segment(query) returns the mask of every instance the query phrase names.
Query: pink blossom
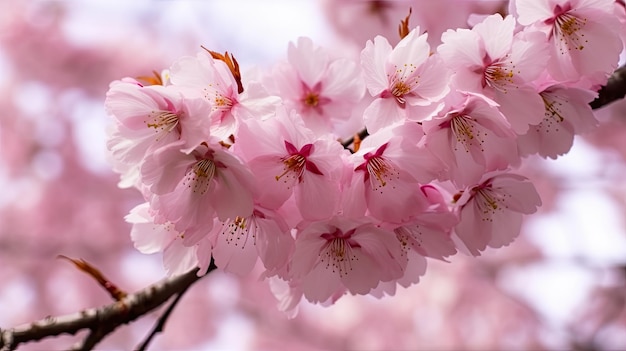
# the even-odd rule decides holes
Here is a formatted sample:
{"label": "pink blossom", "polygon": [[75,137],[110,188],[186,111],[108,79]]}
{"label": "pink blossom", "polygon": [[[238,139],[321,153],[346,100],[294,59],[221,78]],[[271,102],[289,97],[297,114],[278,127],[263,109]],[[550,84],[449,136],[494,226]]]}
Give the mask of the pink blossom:
{"label": "pink blossom", "polygon": [[517,151],[516,136],[508,122],[498,110],[495,102],[481,95],[475,94],[453,94],[447,100],[448,108],[433,118],[423,122],[425,133],[425,145],[433,154],[437,155],[446,166],[449,177],[456,184],[462,187],[478,182],[485,172],[517,165],[521,162]]}
{"label": "pink blossom", "polygon": [[157,222],[164,220],[172,222],[178,231],[193,235],[199,232],[206,234],[212,227],[214,217],[224,220],[252,215],[254,186],[251,172],[242,164],[240,160],[221,147],[204,143],[189,153],[182,152],[179,144],[174,143],[159,149],[147,157],[141,169],[143,181],[153,194],[150,198],[151,207],[157,212]]}
{"label": "pink blossom", "polygon": [[290,116],[280,108],[276,117],[266,121],[248,120],[241,125],[235,149],[247,162],[258,182],[259,193],[258,204],[270,209],[277,209],[293,195],[300,213],[305,219],[316,220],[330,217],[337,211],[340,189],[340,182],[344,168],[343,156],[346,152],[338,142],[327,137],[318,137],[294,118],[300,117],[295,113]]}
{"label": "pink blossom", "polygon": [[621,26],[615,13],[615,1],[609,0],[516,0],[515,4],[519,23],[526,26],[530,26],[546,33],[550,44],[551,55],[547,66],[550,73],[555,79],[562,81],[577,81],[582,76],[592,77],[599,73],[599,78],[592,84],[603,84],[617,66],[619,56],[623,47],[622,41],[619,35]]}
{"label": "pink blossom", "polygon": [[447,64],[454,72],[454,85],[460,90],[480,93],[494,100],[499,104],[499,108],[517,133],[524,133],[530,125],[539,123],[542,119],[543,109],[541,98],[530,83],[540,75],[547,60],[547,43],[544,35],[537,32],[521,32],[514,36],[515,20],[511,15],[504,18],[496,14],[487,17],[471,30],[465,29],[449,30],[442,35],[443,44],[438,47],[438,52]]}
{"label": "pink blossom", "polygon": [[449,92],[449,72],[445,67],[439,55],[431,55],[430,47],[427,41],[427,34],[419,34],[419,27],[414,29],[393,48],[385,37],[377,36],[373,41],[368,41],[361,54],[361,63],[367,88],[369,92],[375,99],[365,111],[363,116],[366,127],[372,133],[382,128],[405,120],[416,121],[423,120],[440,107],[439,101]]}
{"label": "pink blossom", "polygon": [[410,123],[392,128],[382,130],[370,136],[363,141],[358,152],[352,155],[349,160],[354,164],[350,187],[344,190],[343,209],[345,214],[356,217],[363,215],[367,209],[371,215],[382,221],[400,223],[420,213],[427,205],[417,183],[426,183],[434,179],[442,171],[442,165],[435,156],[423,147],[417,146],[422,132],[420,126],[414,123]]}
{"label": "pink blossom", "polygon": [[452,228],[457,224],[458,220],[455,214],[451,212],[439,189],[431,185],[422,185],[421,189],[429,204],[428,208],[409,221],[400,226],[395,228],[394,230],[405,252],[413,250],[422,256],[435,258],[441,260],[456,253],[456,249],[450,237]]}
{"label": "pink blossom", "polygon": [[132,240],[136,249],[145,254],[151,254],[161,252],[163,256],[163,265],[168,276],[183,274],[196,267],[198,263],[196,255],[197,246],[185,246],[183,243],[184,234],[176,231],[172,223],[154,224],[154,218],[150,213],[149,203],[144,203],[134,207],[126,217],[126,221],[132,224],[131,235]]}
{"label": "pink blossom", "polygon": [[226,63],[215,59],[205,52],[201,52],[195,57],[185,57],[174,63],[170,69],[170,77],[172,84],[182,90],[186,96],[204,98],[211,106],[210,116],[211,134],[223,140],[236,133],[240,119],[255,117],[259,118],[268,113],[279,103],[279,99],[268,95],[260,84],[253,84],[249,91],[239,92],[239,85]]}
{"label": "pink blossom", "polygon": [[579,134],[590,131],[598,123],[589,104],[595,97],[595,93],[577,88],[555,85],[547,88],[540,93],[545,106],[544,119],[538,125],[532,126],[525,135],[519,136],[518,141],[520,152],[525,155],[538,153],[541,157],[549,157],[553,159],[568,152],[572,146],[575,134]]}
{"label": "pink blossom", "polygon": [[290,42],[288,50],[288,62],[276,66],[271,74],[266,80],[267,85],[274,87],[273,92],[280,96],[288,109],[294,109],[301,115],[305,125],[317,133],[327,132],[335,132],[335,125],[350,118],[353,105],[359,102],[364,93],[365,87],[358,66],[352,60],[345,58],[331,58],[330,53],[323,48],[316,46],[310,38],[300,37],[295,45]]}
{"label": "pink blossom", "polygon": [[[108,147],[111,153],[116,168],[123,169],[131,168],[141,162],[146,155],[150,151],[179,140],[185,140],[184,147],[194,147],[209,138],[209,125],[205,122],[205,117],[209,112],[210,106],[201,99],[186,99],[176,88],[159,86],[142,86],[130,81],[115,81],[110,86],[105,103],[106,110],[116,119],[108,141]],[[129,176],[122,173],[123,178]]]}
{"label": "pink blossom", "polygon": [[242,275],[250,273],[259,256],[270,276],[285,266],[293,251],[294,241],[290,233],[290,229],[280,215],[273,211],[257,206],[251,215],[247,217],[238,217],[217,222],[209,236],[215,236],[215,245],[212,251],[216,266],[226,271]]}
{"label": "pink blossom", "polygon": [[456,203],[460,221],[455,228],[455,233],[460,241],[459,245],[467,249],[472,255],[477,256],[487,247],[498,248],[509,244],[519,235],[523,214],[533,214],[541,204],[541,200],[534,186],[527,178],[520,175],[509,173],[494,174],[487,174],[482,182],[475,186],[466,188],[461,194]]}
{"label": "pink blossom", "polygon": [[404,268],[400,259],[401,251],[399,243],[392,232],[384,230],[364,221],[354,221],[336,217],[328,221],[316,222],[306,227],[297,234],[295,251],[290,269],[290,273],[293,278],[301,280],[301,288],[306,299],[312,302],[323,302],[329,299],[337,292],[346,289],[351,293],[365,295],[382,281],[389,281],[401,277]]}

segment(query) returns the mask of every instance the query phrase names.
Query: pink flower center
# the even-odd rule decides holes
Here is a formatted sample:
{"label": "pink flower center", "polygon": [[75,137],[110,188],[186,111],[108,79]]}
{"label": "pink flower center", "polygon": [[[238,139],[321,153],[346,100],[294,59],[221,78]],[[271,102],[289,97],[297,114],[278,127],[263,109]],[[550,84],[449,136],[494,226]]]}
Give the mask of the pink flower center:
{"label": "pink flower center", "polygon": [[177,112],[173,103],[168,99],[164,99],[167,105],[164,110],[154,110],[149,113],[146,120],[144,122],[148,128],[154,128],[157,135],[156,141],[158,141],[170,132],[175,129],[180,133],[180,126],[179,124],[181,113]]}
{"label": "pink flower center", "polygon": [[341,278],[349,273],[352,269],[352,261],[358,261],[358,258],[353,255],[353,247],[361,247],[350,238],[355,231],[355,228],[345,233],[344,233],[339,229],[337,227],[333,233],[326,233],[320,236],[328,241],[326,242],[320,253],[321,262],[326,263],[326,269],[332,269],[333,274],[334,273],[338,272]]}
{"label": "pink flower center", "polygon": [[152,111],[148,116],[148,118],[145,122],[148,128],[154,128],[157,135],[157,142],[166,134],[177,128],[179,121],[179,117],[176,113],[169,111],[164,111]]}
{"label": "pink flower center", "polygon": [[222,92],[217,89],[213,88],[213,84],[209,84],[210,88],[205,89],[205,98],[211,103],[212,107],[212,111],[230,111],[237,102],[236,98],[232,95],[232,88],[229,88],[226,92]]}
{"label": "pink flower center", "polygon": [[381,93],[382,98],[394,97],[400,105],[404,105],[406,101],[405,95],[409,94],[414,87],[418,84],[419,76],[415,76],[414,73],[416,69],[415,65],[411,64],[404,64],[402,68],[396,68],[396,69],[393,75],[388,75],[390,90],[386,90]]}
{"label": "pink flower center", "polygon": [[223,227],[222,234],[226,236],[226,242],[242,249],[244,249],[248,243],[249,238],[254,245],[256,242],[256,232],[257,226],[253,216],[245,218],[237,216],[235,219],[230,219],[223,223]]}
{"label": "pink flower center", "polygon": [[396,97],[397,101],[401,103],[405,103],[405,99],[402,97],[406,94],[409,93],[411,89],[410,86],[405,83],[401,81],[395,83],[392,89],[391,94]]}
{"label": "pink flower center", "polygon": [[[482,146],[484,142],[480,131],[475,128],[475,121],[470,117],[466,115],[457,115],[450,120],[450,127],[456,139],[457,143],[463,144],[467,153],[470,149],[470,145],[477,143],[481,147],[481,151],[485,152]],[[457,150],[456,144],[454,149]]]}
{"label": "pink flower center", "polygon": [[560,54],[566,54],[566,51],[577,50],[583,50],[588,40],[584,38],[584,34],[580,32],[586,24],[587,20],[586,19],[577,17],[571,13],[572,8],[570,4],[566,4],[565,6],[556,5],[554,11],[554,16],[544,22],[547,24],[553,26],[551,35],[558,39],[559,48]]}
{"label": "pink flower center", "polygon": [[[375,153],[366,153],[363,157],[366,161],[354,169],[357,171],[362,171],[366,172],[364,179],[364,181],[369,181],[374,191],[386,186],[389,180],[394,180],[399,179],[399,173],[395,168],[383,155],[388,143],[385,143],[377,149]],[[376,180],[374,182],[370,180],[372,178]]]}
{"label": "pink flower center", "polygon": [[199,195],[204,195],[208,190],[210,186],[211,182],[214,178],[216,174],[216,164],[210,159],[201,159],[193,164],[189,173],[188,171],[187,177],[185,183],[193,192]]}
{"label": "pink flower center", "polygon": [[485,62],[485,68],[483,72],[483,81],[482,86],[484,87],[488,86],[504,93],[507,93],[507,86],[514,84],[513,77],[514,77],[513,62],[509,61],[512,66],[507,68],[505,60],[506,61],[509,55],[507,55],[500,60],[493,62],[492,63],[490,57],[486,57],[482,60]]}
{"label": "pink flower center", "polygon": [[[284,165],[282,173],[274,177],[277,181],[284,177],[302,182],[305,170],[320,175],[324,175],[315,164],[308,159],[314,148],[313,144],[305,144],[299,151],[294,145],[287,141],[284,141],[285,146],[289,156],[284,156],[281,160]],[[284,179],[286,184],[288,179]]]}
{"label": "pink flower center", "polygon": [[491,184],[485,183],[472,188],[474,203],[477,208],[483,222],[493,222],[493,216],[499,211],[503,211],[507,206],[503,202],[503,197],[511,197],[511,195],[502,193],[492,188]]}
{"label": "pink flower center", "polygon": [[[580,32],[586,23],[586,19],[581,19],[569,14],[565,14],[556,18],[556,24],[553,28],[553,34],[569,51],[574,50],[583,50],[588,40],[584,39],[585,35]],[[565,52],[561,45],[560,51],[563,55]]]}
{"label": "pink flower center", "polygon": [[304,93],[300,101],[304,104],[304,109],[311,109],[315,110],[318,114],[323,114],[322,106],[332,101],[329,98],[322,96],[321,91],[322,91],[322,87],[321,83],[315,84],[312,88],[303,82],[302,83],[302,90]]}

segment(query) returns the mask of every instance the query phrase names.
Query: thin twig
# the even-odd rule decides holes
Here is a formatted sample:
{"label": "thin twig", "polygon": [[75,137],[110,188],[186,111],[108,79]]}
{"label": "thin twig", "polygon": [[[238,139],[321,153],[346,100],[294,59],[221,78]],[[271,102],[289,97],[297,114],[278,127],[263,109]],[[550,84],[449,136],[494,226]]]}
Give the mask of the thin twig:
{"label": "thin twig", "polygon": [[[185,293],[189,289],[190,285],[180,291],[166,310],[161,316],[150,333],[142,343],[135,349],[138,351],[145,351],[152,340],[158,333],[162,333],[164,329],[166,323],[174,309]],[[212,259],[209,266],[209,272],[217,268],[214,263],[213,259]]]}
{"label": "thin twig", "polygon": [[159,319],[150,333],[146,338],[141,344],[141,345],[136,348],[137,351],[145,351],[152,340],[157,334],[163,332],[165,324],[175,307],[181,299],[184,294],[188,289],[185,289],[179,293],[168,307],[168,308],[164,313]]}
{"label": "thin twig", "polygon": [[[348,139],[342,142],[341,141],[342,146],[346,149],[354,142],[355,138],[353,137],[352,137]],[[357,134],[360,139],[364,139],[365,138],[369,135],[367,130],[365,128],[358,133]]]}

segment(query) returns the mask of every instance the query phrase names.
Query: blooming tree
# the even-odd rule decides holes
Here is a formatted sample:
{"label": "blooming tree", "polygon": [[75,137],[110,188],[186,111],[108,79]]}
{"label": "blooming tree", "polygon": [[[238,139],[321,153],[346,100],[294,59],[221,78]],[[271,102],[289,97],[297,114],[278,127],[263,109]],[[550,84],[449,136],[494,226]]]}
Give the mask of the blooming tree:
{"label": "blooming tree", "polygon": [[[458,254],[480,256],[489,248],[497,249],[511,244],[518,237],[524,216],[534,214],[542,204],[536,185],[519,170],[533,154],[554,159],[568,152],[577,134],[591,131],[599,125],[592,108],[608,103],[604,99],[620,86],[608,80],[618,67],[623,45],[624,4],[610,0],[511,0],[507,15],[482,12],[466,19],[463,28],[448,28],[436,39],[426,26],[412,26],[410,4],[404,4],[404,17],[399,18],[399,37],[375,36],[351,55],[340,55],[303,37],[287,45],[287,59],[266,71],[243,71],[233,53],[219,53],[203,47],[195,56],[185,56],[151,77],[124,77],[110,83],[103,105],[112,119],[107,145],[113,170],[120,174],[120,188],[135,188],[142,198],[125,218],[132,225],[130,235],[135,247],[143,253],[161,252],[169,280],[149,291],[126,295],[87,262],[69,259],[98,280],[119,302],[114,306],[46,326],[67,325],[93,329],[81,347],[90,348],[118,325],[138,317],[175,295],[178,299],[200,277],[216,270],[246,276],[259,267],[278,300],[280,310],[294,317],[304,302],[331,306],[347,295],[396,295],[398,286],[416,285],[436,262],[451,260]],[[10,349],[20,344],[19,331],[8,330],[0,344]],[[90,325],[100,312],[113,327],[97,329]],[[146,347],[154,334],[163,327],[160,323],[141,348]],[[371,2],[373,6],[392,6],[382,2]]]}

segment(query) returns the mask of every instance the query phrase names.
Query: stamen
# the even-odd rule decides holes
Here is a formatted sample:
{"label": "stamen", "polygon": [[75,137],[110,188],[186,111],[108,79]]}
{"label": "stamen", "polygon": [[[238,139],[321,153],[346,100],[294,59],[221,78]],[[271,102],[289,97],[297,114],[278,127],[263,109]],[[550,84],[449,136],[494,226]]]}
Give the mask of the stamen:
{"label": "stamen", "polygon": [[176,113],[169,111],[160,110],[158,111],[151,111],[146,121],[144,122],[148,128],[154,128],[157,135],[157,141],[161,140],[162,137],[167,134],[173,130],[178,126],[179,122],[179,117]]}
{"label": "stamen", "polygon": [[584,34],[580,32],[586,24],[587,20],[576,17],[569,13],[565,13],[555,18],[555,24],[553,28],[553,35],[558,38],[560,44],[561,44],[559,49],[562,55],[566,53],[565,48],[569,51],[576,50],[583,50],[588,40],[584,39]]}
{"label": "stamen", "polygon": [[[411,89],[417,85],[419,80],[419,76],[412,76],[416,69],[415,65],[411,64],[404,64],[402,68],[397,68],[393,75],[387,75],[389,79],[391,89],[388,93],[396,99],[399,104],[405,104],[406,100],[405,95],[410,93]],[[391,97],[388,94],[387,97]]]}
{"label": "stamen", "polygon": [[559,125],[565,120],[561,113],[560,109],[563,105],[563,103],[544,93],[540,93],[541,96],[544,103],[545,110],[544,113],[544,119],[538,124],[534,128],[539,132],[548,133],[552,131],[557,132],[559,131]]}
{"label": "stamen", "polygon": [[185,184],[195,193],[200,195],[204,195],[208,190],[210,186],[210,182],[212,181],[216,174],[216,164],[212,160],[208,159],[202,159],[193,165],[190,172],[188,172],[185,180]]}
{"label": "stamen", "polygon": [[507,90],[507,86],[514,84],[513,78],[514,74],[513,70],[514,66],[511,68],[506,68],[502,62],[497,62],[491,64],[485,68],[483,79],[483,87],[489,86],[506,94]]}
{"label": "stamen", "polygon": [[248,239],[252,239],[253,245],[256,245],[256,231],[258,227],[253,216],[245,218],[237,216],[234,220],[229,220],[223,223],[223,227],[222,234],[226,236],[225,240],[229,244],[233,244],[238,247],[239,245],[243,250],[248,243]]}
{"label": "stamen", "polygon": [[[304,173],[306,164],[306,158],[299,154],[293,154],[282,159],[284,166],[282,174],[275,176],[275,178],[278,182],[283,177],[295,179],[302,181],[302,177]],[[289,181],[285,178],[284,182],[286,183]]]}
{"label": "stamen", "polygon": [[333,274],[334,273],[338,272],[341,278],[345,276],[352,270],[352,261],[357,261],[358,259],[353,255],[351,246],[345,238],[334,237],[327,242],[320,255],[321,261],[326,263],[326,269],[332,269]]}
{"label": "stamen", "polygon": [[388,180],[392,180],[399,179],[399,173],[385,158],[378,156],[369,158],[367,165],[367,171],[370,177],[375,178],[377,182],[370,181],[373,190],[377,190],[387,185]]}
{"label": "stamen", "polygon": [[[212,111],[229,111],[234,104],[233,100],[229,97],[222,94],[213,84],[209,84],[209,87],[204,89],[205,91],[205,98],[211,103],[212,107]],[[219,82],[215,84],[219,87]]]}
{"label": "stamen", "polygon": [[[476,128],[474,120],[470,116],[464,115],[457,115],[450,120],[450,127],[456,138],[456,141],[464,146],[466,152],[470,152],[470,146],[477,144],[484,153],[483,145],[484,143],[483,137],[487,134],[482,135],[479,129]],[[455,145],[455,150],[459,150],[456,147]]]}
{"label": "stamen", "polygon": [[508,208],[504,203],[504,197],[511,197],[511,194],[504,194],[496,191],[488,185],[486,186],[480,186],[473,189],[474,193],[474,200],[481,214],[483,215],[481,219],[483,221],[493,222],[493,217],[498,212]]}

